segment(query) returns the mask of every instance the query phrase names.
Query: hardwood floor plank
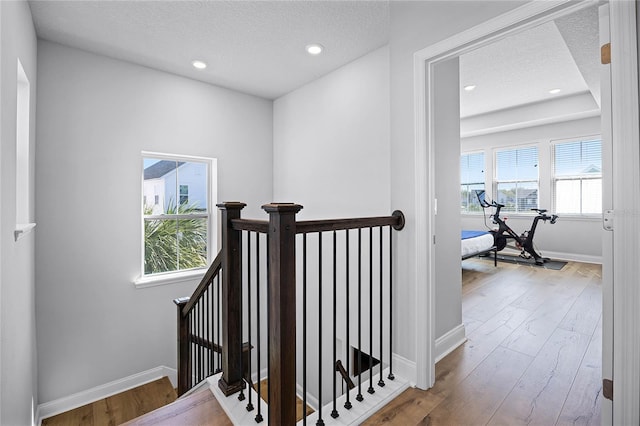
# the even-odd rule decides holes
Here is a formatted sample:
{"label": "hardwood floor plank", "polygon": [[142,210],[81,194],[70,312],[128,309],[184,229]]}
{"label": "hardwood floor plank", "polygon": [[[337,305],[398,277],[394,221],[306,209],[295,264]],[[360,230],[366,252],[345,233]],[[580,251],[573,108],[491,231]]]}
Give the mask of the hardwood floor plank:
{"label": "hardwood floor plank", "polygon": [[93,408],[91,404],[89,404],[70,411],[53,416],[43,420],[42,423],[43,426],[57,426],[80,425],[93,425]]}
{"label": "hardwood floor plank", "polygon": [[95,402],[43,420],[42,424],[48,426],[66,425],[103,426],[115,426],[161,407],[175,400],[177,396],[175,390],[166,376],[157,380]]}
{"label": "hardwood floor plank", "polygon": [[165,426],[188,425],[213,426],[232,426],[233,424],[228,417],[210,390],[207,388],[203,390],[176,401],[171,404],[125,423],[122,425],[131,426]]}
{"label": "hardwood floor plank", "polygon": [[585,288],[558,327],[571,331],[574,331],[591,336],[595,329],[600,318],[602,310],[602,290],[600,285],[595,284],[591,284],[585,287]]}
{"label": "hardwood floor plank", "polygon": [[454,424],[461,425],[484,424],[489,420],[516,383],[522,374],[534,358],[499,346],[466,378],[456,386],[445,400],[432,410],[428,417],[431,425],[450,425]]}
{"label": "hardwood floor plank", "polygon": [[463,309],[465,312],[465,316],[482,321],[487,321],[517,299],[529,289],[525,280],[519,280],[508,286],[500,285],[485,287],[479,290],[483,300],[468,310],[463,304]]}
{"label": "hardwood floor plank", "polygon": [[592,338],[584,358],[581,364],[564,405],[558,421],[558,425],[588,425],[599,426],[601,422],[602,384],[602,320],[601,318]]}
{"label": "hardwood floor plank", "polygon": [[504,425],[533,424],[550,425],[555,423],[561,410],[565,399],[587,348],[590,338],[580,333],[557,328],[538,355],[529,366],[522,377],[504,401],[489,423],[493,425]]}
{"label": "hardwood floor plank", "polygon": [[430,391],[426,391],[414,388],[409,388],[371,417],[361,424],[365,426],[390,425],[402,425],[429,424],[427,419],[427,423],[421,423],[432,409],[445,399],[441,396]]}

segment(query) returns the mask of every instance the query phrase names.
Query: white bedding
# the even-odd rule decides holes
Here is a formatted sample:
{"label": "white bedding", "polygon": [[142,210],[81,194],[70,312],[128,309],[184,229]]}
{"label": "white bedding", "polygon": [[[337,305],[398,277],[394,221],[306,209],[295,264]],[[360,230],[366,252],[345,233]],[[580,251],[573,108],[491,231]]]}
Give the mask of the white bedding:
{"label": "white bedding", "polygon": [[462,257],[475,253],[485,251],[493,247],[494,243],[494,238],[492,234],[485,234],[477,237],[461,240],[461,253]]}

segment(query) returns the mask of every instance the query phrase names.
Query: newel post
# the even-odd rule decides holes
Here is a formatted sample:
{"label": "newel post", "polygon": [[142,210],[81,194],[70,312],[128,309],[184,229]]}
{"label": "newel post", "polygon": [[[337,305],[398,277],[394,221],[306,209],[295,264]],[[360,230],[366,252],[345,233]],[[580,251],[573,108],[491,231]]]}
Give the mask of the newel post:
{"label": "newel post", "polygon": [[296,224],[295,216],[303,206],[293,204],[268,204],[261,207],[269,214],[268,246],[269,254],[268,318],[269,330],[268,336],[269,358],[268,378],[269,382],[269,423],[276,425],[294,425],[296,421],[296,271],[295,248]]}
{"label": "newel post", "polygon": [[177,364],[178,368],[177,377],[177,393],[179,397],[186,392],[190,387],[191,369],[191,364],[189,361],[190,334],[188,318],[183,315],[183,309],[190,299],[189,297],[183,297],[173,300],[177,307],[177,328],[178,332],[177,353]]}
{"label": "newel post", "polygon": [[231,223],[233,219],[240,218],[241,211],[247,204],[236,202],[227,202],[216,205],[221,210],[222,245],[223,254],[222,269],[222,305],[221,309],[222,317],[222,375],[218,384],[223,393],[228,396],[241,390],[244,386],[242,374],[242,331],[241,324],[242,307],[241,232],[233,229]]}

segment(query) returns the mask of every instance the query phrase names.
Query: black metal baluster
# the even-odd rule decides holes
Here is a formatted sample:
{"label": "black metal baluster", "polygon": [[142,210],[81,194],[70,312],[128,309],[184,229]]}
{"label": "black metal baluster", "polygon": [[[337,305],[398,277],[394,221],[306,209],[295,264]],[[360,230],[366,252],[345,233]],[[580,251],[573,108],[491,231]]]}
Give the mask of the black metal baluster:
{"label": "black metal baluster", "polygon": [[336,343],[336,316],[337,306],[336,308],[337,300],[337,286],[336,263],[336,232],[334,229],[333,234],[333,360],[332,367],[331,371],[333,372],[333,409],[331,413],[331,418],[337,418],[339,415],[336,408],[336,376],[335,367],[337,362]]}
{"label": "black metal baluster", "polygon": [[383,387],[386,385],[383,379],[383,310],[383,228],[381,225],[379,228],[379,294],[379,343],[380,347],[379,352],[380,360],[380,378],[378,382],[378,386]]}
{"label": "black metal baluster", "polygon": [[263,422],[263,417],[261,413],[261,376],[260,372],[261,362],[261,331],[260,296],[260,236],[257,234],[256,243],[256,256],[257,260],[256,265],[256,315],[257,328],[256,330],[257,348],[257,404],[257,413],[254,420],[258,423]]}
{"label": "black metal baluster", "polygon": [[208,288],[205,288],[202,298],[203,303],[204,307],[205,316],[204,327],[205,331],[204,332],[203,339],[208,343],[204,350],[205,355],[204,359],[205,369],[205,376],[208,377],[210,376],[212,372],[211,367],[209,362],[211,350],[211,342],[209,338],[209,329],[210,331],[209,322],[209,316],[208,293]]}
{"label": "black metal baluster", "polygon": [[271,280],[270,279],[270,261],[269,263],[270,255],[270,237],[268,233],[266,235],[266,291],[267,323],[267,327],[266,325],[267,333],[267,397],[270,393],[271,386],[271,382],[268,376],[268,372],[271,371],[270,366],[270,355],[269,346],[271,330],[270,325],[270,319],[269,310],[271,306],[270,291]]}
{"label": "black metal baluster", "polygon": [[322,419],[322,232],[318,232],[319,241],[318,246],[319,253],[318,254],[318,296],[319,296],[318,305],[319,318],[318,325],[318,343],[319,344],[318,357],[318,419],[315,426],[320,426],[324,425],[324,421]]}
{"label": "black metal baluster", "polygon": [[204,304],[202,298],[198,303],[200,306],[200,321],[201,323],[200,328],[201,348],[200,352],[201,360],[200,358],[201,368],[201,375],[200,382],[207,377],[207,373],[205,369],[205,351],[206,349],[204,339]]}
{"label": "black metal baluster", "polygon": [[214,338],[215,316],[214,287],[214,278],[212,278],[209,284],[207,291],[208,296],[211,309],[210,315],[209,338],[210,343],[211,341],[210,360],[210,370],[212,375],[215,374],[215,349]]}
{"label": "black metal baluster", "polygon": [[249,387],[247,392],[248,394],[248,403],[246,407],[246,411],[251,411],[255,408],[252,403],[252,391],[251,387],[252,381],[251,364],[252,358],[251,341],[252,343],[251,334],[252,323],[251,320],[251,232],[247,232],[247,313],[248,335],[248,352],[246,357],[248,365],[243,367],[243,376],[247,371],[247,377],[244,378]]}
{"label": "black metal baluster", "polygon": [[[350,364],[349,360],[350,344],[350,300],[349,296],[350,290],[349,285],[350,281],[349,272],[349,230],[345,230],[346,240],[346,322],[346,364],[347,376],[350,377]],[[350,401],[350,390],[347,386],[346,397],[346,401],[344,405],[345,409],[349,409],[353,407]]]}
{"label": "black metal baluster", "polygon": [[393,355],[393,293],[392,289],[393,275],[393,270],[392,266],[393,262],[393,247],[392,238],[393,228],[389,225],[389,313],[390,311],[389,320],[389,351],[390,355],[389,360],[389,371],[388,380],[394,380],[395,378],[392,367]]}
{"label": "black metal baluster", "polygon": [[307,422],[307,373],[306,366],[307,356],[307,298],[306,294],[307,290],[307,236],[306,232],[303,236],[303,344],[303,375],[302,379],[303,383],[303,426],[306,426]]}
{"label": "black metal baluster", "polygon": [[201,362],[202,346],[200,338],[201,338],[201,324],[200,305],[201,305],[198,301],[195,306],[196,320],[196,336],[197,348],[196,346],[197,363],[196,384],[200,383],[202,374],[201,367]]}
{"label": "black metal baluster", "polygon": [[195,370],[193,354],[193,347],[192,349],[193,343],[192,336],[194,327],[193,326],[193,319],[192,310],[186,315],[188,316],[187,320],[189,324],[189,330],[188,335],[189,345],[188,343],[189,351],[188,358],[189,362],[188,387],[190,390],[193,386],[193,373]]}
{"label": "black metal baluster", "polygon": [[375,393],[375,389],[373,387],[373,228],[369,226],[369,279],[370,283],[369,288],[369,366],[370,384],[367,392],[371,394]]}
{"label": "black metal baluster", "polygon": [[362,393],[362,367],[361,363],[362,359],[361,332],[361,300],[362,296],[361,292],[362,266],[361,256],[362,248],[361,228],[358,228],[358,356],[357,360],[358,370],[358,393],[356,397],[356,400],[361,402],[364,399]]}
{"label": "black metal baluster", "polygon": [[[218,276],[217,291],[217,307],[218,305],[217,314],[217,322],[218,326],[217,335],[217,342],[219,350],[218,353],[218,367],[216,371],[217,373],[221,372],[222,352],[220,344],[221,342],[220,338],[221,326],[221,298],[220,294],[221,288],[221,277],[219,272]],[[221,272],[224,273],[224,271]]]}

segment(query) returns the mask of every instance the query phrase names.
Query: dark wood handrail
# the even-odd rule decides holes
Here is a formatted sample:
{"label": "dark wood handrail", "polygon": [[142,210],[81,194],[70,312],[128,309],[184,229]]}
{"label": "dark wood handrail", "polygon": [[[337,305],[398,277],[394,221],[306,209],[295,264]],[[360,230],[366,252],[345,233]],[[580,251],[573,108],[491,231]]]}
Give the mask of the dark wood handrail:
{"label": "dark wood handrail", "polygon": [[261,220],[245,219],[232,219],[231,222],[233,229],[239,231],[250,231],[262,233],[268,233],[268,221]]}
{"label": "dark wood handrail", "polygon": [[391,216],[372,217],[362,218],[336,219],[322,220],[300,221],[296,222],[296,233],[306,233],[332,231],[383,226],[392,226],[397,230],[403,229],[405,223],[404,216],[401,211],[394,211]]}
{"label": "dark wood handrail", "polygon": [[222,266],[222,258],[223,260],[222,249],[216,257],[202,279],[200,283],[186,304],[182,309],[182,315],[185,316],[190,312],[193,307],[200,299],[212,280],[220,270]]}
{"label": "dark wood handrail", "polygon": [[[399,211],[394,211],[391,216],[370,217],[362,218],[329,219],[321,220],[296,221],[296,234],[306,233],[332,231],[383,226],[392,226],[397,230],[403,229],[405,221],[403,214]],[[234,230],[243,231],[250,231],[264,233],[268,232],[269,221],[248,219],[233,219],[231,222]]]}

